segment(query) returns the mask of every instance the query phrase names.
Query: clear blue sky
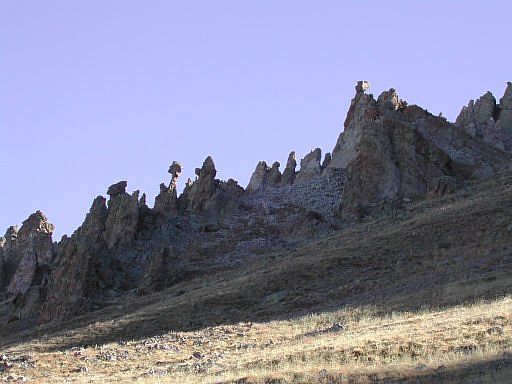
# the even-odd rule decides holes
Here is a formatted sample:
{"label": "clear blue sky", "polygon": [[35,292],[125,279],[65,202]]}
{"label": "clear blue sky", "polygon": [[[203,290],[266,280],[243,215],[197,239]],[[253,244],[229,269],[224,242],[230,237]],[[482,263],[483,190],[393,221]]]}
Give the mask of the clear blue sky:
{"label": "clear blue sky", "polygon": [[259,160],[284,162],[290,150],[296,150],[300,158],[316,146],[331,152],[338,136],[357,80],[370,80],[373,94],[394,86],[403,99],[454,119],[463,105],[490,89],[499,99],[512,76],[511,21],[512,7],[509,1],[263,1],[142,1],[120,0],[55,1],[1,0],[0,5],[0,174],[2,188],[0,202],[0,233],[9,225],[19,224],[32,212],[40,208],[57,227],[56,240],[64,233],[71,233],[83,220],[95,195],[104,194],[109,184],[126,179],[130,191],[137,189],[147,193],[151,204],[161,181],[168,181],[167,166],[176,159],[185,167],[181,186],[208,154],[213,156],[220,178],[236,178],[244,187]]}

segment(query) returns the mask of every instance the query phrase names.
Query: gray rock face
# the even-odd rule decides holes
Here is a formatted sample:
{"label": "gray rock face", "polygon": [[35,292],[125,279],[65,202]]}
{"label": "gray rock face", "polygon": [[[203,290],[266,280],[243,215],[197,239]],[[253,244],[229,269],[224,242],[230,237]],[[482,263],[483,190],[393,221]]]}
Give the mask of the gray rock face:
{"label": "gray rock face", "polygon": [[110,258],[108,254],[108,248],[104,238],[108,211],[105,198],[99,195],[93,202],[92,206],[83,223],[70,238],[64,239],[59,245],[59,251],[56,257],[48,292],[48,296],[42,310],[41,319],[45,322],[56,319],[66,319],[89,308],[88,298],[95,297],[100,288],[99,284],[98,269],[107,269],[110,265]]}
{"label": "gray rock face", "polygon": [[282,178],[282,177],[280,170],[279,171],[280,163],[276,161],[276,163],[275,161],[267,174],[267,180],[266,180],[268,184],[274,187],[276,187],[280,185]]}
{"label": "gray rock face", "polygon": [[324,157],[324,159],[321,166],[322,170],[326,169],[329,166],[332,159],[332,157],[330,153],[326,153]]}
{"label": "gray rock face", "polygon": [[127,185],[127,181],[121,181],[119,182],[114,184],[108,187],[107,194],[110,196],[114,196],[125,193],[125,192]]}
{"label": "gray rock face", "polygon": [[282,176],[280,170],[279,171],[280,163],[278,162],[274,162],[271,168],[268,167],[265,161],[260,161],[257,166],[251,177],[248,185],[246,189],[247,193],[252,194],[264,191],[269,186],[273,187],[277,187],[281,184]]}
{"label": "gray rock face", "polygon": [[265,161],[260,161],[257,165],[255,170],[251,176],[249,183],[246,189],[248,193],[255,193],[262,190],[264,186],[265,180],[269,169]]}
{"label": "gray rock face", "polygon": [[496,130],[503,134],[503,141],[505,149],[512,152],[512,82],[508,82],[504,95],[500,100],[499,109],[499,113],[498,118],[496,122]]}
{"label": "gray rock face", "polygon": [[176,217],[177,213],[178,205],[178,200],[177,193],[175,185],[168,187],[162,182],[160,185],[160,192],[155,198],[154,210],[162,215],[166,215],[170,217]]}
{"label": "gray rock face", "polygon": [[157,251],[147,262],[144,274],[142,286],[142,291],[154,292],[177,283],[185,277],[186,273],[184,263],[176,255],[176,251],[168,247],[164,247]]}
{"label": "gray rock face", "polygon": [[111,196],[108,202],[108,213],[105,225],[105,229],[104,238],[109,248],[114,248],[123,245],[127,245],[132,241],[135,236],[139,219],[139,206],[138,191],[131,195],[125,192],[117,194]]}
{"label": "gray rock face", "polygon": [[171,180],[167,188],[164,183],[160,184],[160,193],[156,196],[155,201],[154,208],[155,212],[168,217],[175,218],[178,212],[177,182],[182,171],[182,167],[177,161],[173,161],[168,171],[171,175]]}
{"label": "gray rock face", "polygon": [[10,227],[6,234],[2,247],[3,281],[7,286],[3,294],[4,298],[10,299],[10,307],[6,309],[7,314],[3,321],[12,321],[12,316],[16,316],[18,321],[26,321],[34,317],[39,309],[42,301],[41,297],[46,287],[50,269],[54,256],[54,250],[52,238],[54,227],[41,212],[37,211],[24,221],[19,231],[14,227]]}
{"label": "gray rock face", "polygon": [[400,100],[394,88],[384,92],[376,100],[367,92],[369,83],[361,81],[357,85],[345,122],[345,128],[337,142],[332,155],[326,154],[322,163],[319,147],[305,156],[297,173],[295,152],[290,153],[283,174],[277,161],[269,168],[264,161],[258,164],[245,192],[234,179],[223,181],[216,179],[216,169],[211,157],[206,158],[201,168],[196,169],[197,180],[186,183],[183,193],[178,197],[176,186],[183,167],[174,161],[169,168],[171,179],[169,185],[162,183],[153,209],[146,206],[146,194],[126,193],[127,181],[122,181],[108,187],[109,200],[100,196],[95,199],[83,224],[69,237],[65,236],[56,246],[50,239],[54,228],[40,212],[31,215],[21,228],[11,227],[0,241],[0,323],[14,319],[31,323],[65,319],[108,303],[114,297],[131,292],[154,292],[188,278],[241,266],[249,259],[263,258],[274,247],[294,245],[324,234],[350,221],[413,198],[436,198],[453,192],[469,180],[482,180],[490,177],[512,158],[506,150],[512,146],[512,86],[510,82],[499,105],[489,93],[465,108],[455,125],[420,108]]}
{"label": "gray rock face", "polygon": [[1,283],[0,288],[0,293],[6,288],[15,272],[21,258],[22,257],[17,248],[17,239],[19,230],[17,226],[10,226],[7,230],[4,237],[0,238],[0,257],[1,261],[0,280]]}
{"label": "gray rock face", "polygon": [[297,164],[296,159],[296,155],[294,151],[292,151],[289,155],[288,157],[286,166],[282,176],[281,184],[284,186],[292,185],[295,179],[296,175],[296,168]]}
{"label": "gray rock face", "polygon": [[[435,196],[445,193],[456,184],[462,183],[483,167],[494,169],[508,160],[507,156],[474,137],[469,138],[458,129],[441,117],[437,117],[416,106],[408,106],[397,98],[394,90],[389,90],[376,101],[361,94],[356,94],[353,111],[349,111],[348,126],[341,136],[335,149],[337,157],[332,159],[330,167],[339,167],[347,170],[347,177],[341,209],[341,216],[347,219],[365,216],[375,210],[382,201],[430,195]],[[439,180],[452,180],[446,188]],[[482,107],[482,111],[490,108]]]}
{"label": "gray rock face", "polygon": [[300,169],[295,179],[295,183],[310,179],[320,175],[322,170],[321,163],[321,148],[316,148],[307,155],[302,159],[300,165]]}
{"label": "gray rock face", "polygon": [[492,145],[499,149],[512,151],[512,108],[511,104],[512,86],[509,81],[504,96],[500,99],[500,103],[496,105],[496,100],[491,92],[487,92],[476,101],[470,100],[468,106],[464,106],[456,120],[455,125],[469,134],[469,135],[481,138],[487,143]]}
{"label": "gray rock face", "polygon": [[206,212],[215,209],[215,197],[217,191],[215,179],[216,173],[217,172],[212,158],[209,155],[205,160],[201,168],[196,168],[196,174],[199,178],[189,186],[186,192],[187,198],[188,209],[192,211],[201,212]]}
{"label": "gray rock face", "polygon": [[[366,119],[373,119],[377,117],[378,113],[376,106],[376,102],[371,95],[364,93],[369,87],[368,83],[359,81],[356,87],[356,96],[351,100],[351,104],[344,123],[344,130],[340,135],[336,144],[332,152],[332,158],[329,167],[339,169],[346,169],[348,165],[357,155],[357,146],[361,139],[361,131],[357,129],[352,129]],[[366,83],[366,86],[361,85]],[[371,116],[367,114],[372,114]]]}

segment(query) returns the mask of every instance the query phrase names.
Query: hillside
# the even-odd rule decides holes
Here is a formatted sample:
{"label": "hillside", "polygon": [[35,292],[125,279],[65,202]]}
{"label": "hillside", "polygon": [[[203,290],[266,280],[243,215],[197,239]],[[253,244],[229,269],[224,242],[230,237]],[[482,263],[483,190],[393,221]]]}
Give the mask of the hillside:
{"label": "hillside", "polygon": [[[437,201],[411,203],[407,208],[374,220],[364,221],[297,248],[270,253],[265,259],[231,271],[193,279],[152,295],[124,297],[104,309],[55,326],[49,325],[14,336],[3,335],[1,345],[15,366],[9,372],[46,382],[93,382],[117,379],[138,382],[180,381],[187,382],[262,382],[268,379],[300,382],[332,377],[368,382],[373,377],[382,379],[425,378],[420,382],[464,380],[506,381],[512,371],[512,255],[511,251],[512,171],[505,171],[490,182],[472,185],[465,190]],[[36,363],[36,369],[13,358],[23,354]],[[88,367],[86,372],[76,372],[81,367]]]}
{"label": "hillside", "polygon": [[315,149],[297,165],[293,151],[282,174],[278,164],[259,163],[246,189],[233,180],[217,181],[214,162],[209,156],[179,197],[175,188],[182,166],[174,161],[169,170],[171,182],[163,185],[151,209],[144,194],[126,192],[127,182],[121,181],[108,187],[109,199],[96,197],[82,226],[71,236],[53,243],[53,226],[40,211],[32,214],[19,229],[10,227],[0,245],[0,321],[0,350],[3,354],[0,378],[13,381],[22,375],[35,382],[326,382],[505,382],[512,374],[512,156],[512,84],[499,103],[487,94],[464,108],[455,125],[399,98],[393,88],[376,98],[366,92],[369,84],[359,81],[340,137],[331,155]]}

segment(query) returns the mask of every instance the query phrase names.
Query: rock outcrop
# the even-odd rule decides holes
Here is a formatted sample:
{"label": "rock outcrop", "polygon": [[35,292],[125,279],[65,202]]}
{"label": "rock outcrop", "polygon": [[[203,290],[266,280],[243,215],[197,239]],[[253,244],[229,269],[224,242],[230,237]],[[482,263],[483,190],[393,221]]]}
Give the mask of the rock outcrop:
{"label": "rock outcrop", "polygon": [[153,254],[147,262],[143,277],[141,293],[158,291],[164,288],[175,284],[184,278],[186,274],[186,270],[183,261],[176,256],[176,250],[169,247],[163,247]]}
{"label": "rock outcrop", "polygon": [[443,118],[434,116],[417,106],[409,106],[398,98],[394,89],[384,92],[376,101],[372,95],[362,94],[359,83],[346,122],[346,129],[341,135],[335,148],[330,167],[339,167],[347,170],[347,177],[340,214],[345,219],[361,217],[376,211],[382,202],[406,198],[438,195],[447,188],[440,187],[441,180],[451,179],[450,185],[462,185],[464,181],[482,173],[482,169],[492,170],[507,161],[508,156],[501,152],[492,149],[483,142],[465,134]]}
{"label": "rock outcrop", "polygon": [[155,212],[159,213],[166,216],[174,218],[177,216],[178,205],[177,188],[177,182],[180,175],[182,171],[181,165],[176,161],[174,161],[169,168],[168,172],[171,174],[171,180],[168,187],[164,183],[160,184],[160,193],[156,196],[155,201],[154,208]]}
{"label": "rock outcrop", "polygon": [[320,175],[322,170],[321,163],[321,148],[316,148],[307,155],[302,159],[300,165],[300,169],[296,176],[294,182],[300,182],[316,177]]}
{"label": "rock outcrop", "polygon": [[126,193],[127,181],[119,181],[107,189],[108,200],[98,195],[84,221],[71,237],[64,236],[58,244],[52,242],[53,227],[40,211],[31,215],[20,228],[10,227],[0,242],[0,323],[14,322],[22,326],[68,318],[105,305],[118,296],[149,293],[166,288],[186,279],[237,267],[251,259],[264,257],[274,246],[289,247],[350,224],[353,220],[400,207],[402,201],[439,198],[464,186],[467,181],[489,178],[501,167],[512,162],[512,86],[510,82],[498,105],[490,92],[464,108],[455,124],[400,99],[395,88],[382,92],[377,99],[367,93],[369,82],[359,81],[344,123],[345,129],[340,135],[331,156],[328,152],[321,163],[321,151],[318,147],[303,158],[298,172],[295,152],[290,152],[283,174],[277,161],[270,168],[265,161],[259,162],[245,191],[234,179],[223,181],[216,179],[217,172],[212,157],[206,158],[201,168],[196,169],[196,181],[188,180],[182,194],[178,197],[177,182],[183,168],[175,160],[168,169],[171,180],[168,185],[162,183],[153,208],[146,206],[146,194]]}
{"label": "rock outcrop", "polygon": [[500,104],[496,104],[496,100],[491,92],[487,92],[476,101],[470,100],[468,106],[464,106],[456,120],[455,125],[463,130],[472,136],[480,138],[485,142],[503,150],[512,151],[512,83],[509,82],[504,95],[500,100]]}
{"label": "rock outcrop", "polygon": [[201,212],[206,212],[214,209],[217,189],[216,186],[215,177],[217,172],[212,158],[209,155],[205,160],[201,168],[196,168],[195,173],[198,178],[193,182],[190,186],[186,187],[187,204],[187,208],[192,211]]}
{"label": "rock outcrop", "polygon": [[70,238],[64,238],[59,245],[59,251],[56,257],[50,285],[48,291],[48,296],[42,311],[41,320],[45,322],[56,319],[66,319],[85,310],[91,309],[91,299],[97,296],[102,284],[106,286],[111,285],[110,256],[104,234],[109,213],[107,208],[106,199],[99,195],[94,201],[83,223]]}
{"label": "rock outcrop", "polygon": [[[108,247],[111,249],[121,246],[126,246],[134,239],[137,229],[139,218],[139,203],[138,190],[131,195],[125,192],[126,182],[120,182],[109,187],[108,192],[110,198],[108,202],[108,213],[105,224],[105,231],[103,235]],[[124,188],[116,188],[121,183],[123,183]],[[115,194],[109,193],[113,190],[117,191]]]}
{"label": "rock outcrop", "polygon": [[248,193],[255,193],[261,191],[264,187],[265,181],[269,168],[265,161],[260,161],[257,165],[255,170],[251,176],[249,183],[246,189]]}
{"label": "rock outcrop", "polygon": [[281,184],[282,176],[280,170],[279,171],[280,163],[278,162],[274,162],[271,168],[268,167],[265,161],[260,161],[257,166],[255,170],[251,176],[249,183],[246,189],[247,193],[252,194],[266,190],[268,186],[273,187],[277,187]]}
{"label": "rock outcrop", "polygon": [[281,184],[285,186],[290,185],[292,185],[295,179],[296,175],[296,166],[297,164],[296,159],[296,155],[294,151],[292,151],[289,155],[288,157],[286,166],[284,171],[282,175]]}
{"label": "rock outcrop", "polygon": [[3,281],[6,286],[2,295],[8,302],[0,314],[3,323],[15,320],[27,322],[35,318],[44,300],[54,254],[54,246],[52,240],[53,226],[42,212],[38,211],[25,220],[18,232],[16,227],[9,227],[2,245],[2,260]]}

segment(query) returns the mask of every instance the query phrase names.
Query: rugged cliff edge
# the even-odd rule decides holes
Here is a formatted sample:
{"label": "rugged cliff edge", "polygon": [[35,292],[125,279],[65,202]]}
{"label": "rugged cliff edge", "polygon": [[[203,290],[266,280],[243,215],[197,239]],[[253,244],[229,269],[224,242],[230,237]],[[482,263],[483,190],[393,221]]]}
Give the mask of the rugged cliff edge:
{"label": "rugged cliff edge", "polygon": [[302,158],[298,171],[295,152],[290,153],[283,173],[277,161],[269,167],[265,161],[259,162],[245,190],[234,180],[217,180],[214,160],[209,156],[196,171],[197,179],[188,181],[182,194],[178,196],[176,186],[182,167],[177,161],[169,167],[170,183],[162,183],[153,208],[148,207],[145,194],[126,193],[127,181],[121,181],[110,186],[107,191],[108,199],[98,195],[82,225],[69,237],[64,237],[58,244],[52,241],[53,226],[41,212],[33,213],[20,228],[10,227],[0,242],[0,323],[18,327],[66,319],[106,305],[114,298],[127,294],[147,294],[191,278],[237,267],[250,260],[264,258],[269,249],[287,249],[365,218],[398,211],[410,201],[438,198],[464,188],[467,183],[492,178],[500,169],[510,166],[512,157],[512,86],[510,82],[498,104],[490,92],[463,108],[455,124],[401,100],[394,89],[383,92],[376,99],[368,93],[369,83],[361,81],[357,85],[341,134],[332,152],[323,156],[318,147]]}

